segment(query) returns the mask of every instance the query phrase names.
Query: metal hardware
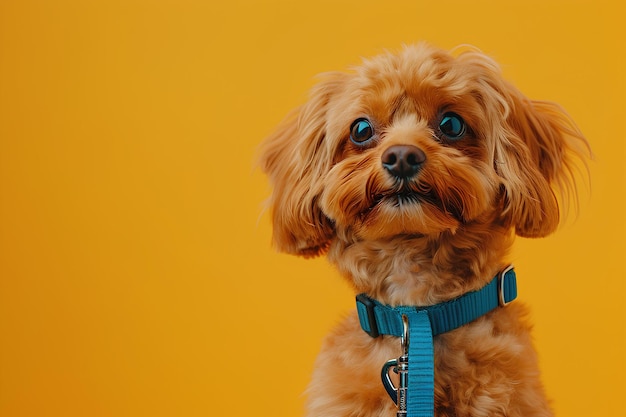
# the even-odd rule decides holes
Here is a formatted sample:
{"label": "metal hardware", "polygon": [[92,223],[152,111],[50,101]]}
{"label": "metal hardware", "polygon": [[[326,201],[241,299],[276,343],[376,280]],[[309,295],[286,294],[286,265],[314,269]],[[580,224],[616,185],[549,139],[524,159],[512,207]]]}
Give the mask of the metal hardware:
{"label": "metal hardware", "polygon": [[497,283],[498,287],[498,295],[499,305],[503,307],[509,304],[512,300],[507,301],[505,295],[505,288],[504,281],[507,273],[515,268],[513,265],[510,265],[502,271],[498,273],[498,279]]}
{"label": "metal hardware", "polygon": [[[407,413],[408,375],[409,328],[408,317],[402,314],[403,330],[403,334],[401,338],[402,355],[398,358],[387,361],[383,366],[381,372],[381,378],[384,386],[387,392],[398,408],[397,417],[406,417]],[[390,370],[399,375],[399,384],[397,388],[393,383],[389,374]]]}

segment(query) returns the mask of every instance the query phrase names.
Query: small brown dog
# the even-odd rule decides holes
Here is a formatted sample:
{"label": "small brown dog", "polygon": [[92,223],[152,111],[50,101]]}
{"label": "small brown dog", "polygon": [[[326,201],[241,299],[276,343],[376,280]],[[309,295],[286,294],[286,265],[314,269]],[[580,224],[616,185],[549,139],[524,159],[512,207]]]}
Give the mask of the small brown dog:
{"label": "small brown dog", "polygon": [[[495,61],[472,49],[456,55],[422,44],[369,59],[349,73],[328,73],[312,91],[309,101],[284,121],[262,147],[261,165],[274,187],[269,201],[272,211],[275,247],[282,252],[310,257],[324,254],[365,298],[376,308],[421,307],[440,305],[486,288],[509,264],[508,256],[515,236],[544,237],[555,230],[559,222],[559,206],[552,186],[561,192],[575,192],[572,176],[576,161],[588,148],[578,129],[557,104],[529,100],[503,78]],[[500,305],[438,335],[433,336],[434,375],[432,416],[550,416],[551,412],[543,391],[524,307],[516,302],[509,305],[500,298]],[[381,367],[387,360],[404,355],[398,335],[377,336],[372,330],[376,323],[364,324],[354,312],[327,339],[320,353],[308,392],[308,416],[393,416],[398,408],[388,396],[406,386],[393,372],[391,393],[381,384]],[[498,280],[498,296],[502,296],[504,284]],[[418,372],[409,365],[408,375]]]}

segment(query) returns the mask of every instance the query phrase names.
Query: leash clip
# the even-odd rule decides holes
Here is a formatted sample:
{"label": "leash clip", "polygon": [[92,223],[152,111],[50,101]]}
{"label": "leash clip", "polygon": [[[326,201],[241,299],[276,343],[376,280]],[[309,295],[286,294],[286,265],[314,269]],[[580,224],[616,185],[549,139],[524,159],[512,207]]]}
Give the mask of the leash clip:
{"label": "leash clip", "polygon": [[[398,408],[397,417],[407,417],[408,371],[409,333],[409,328],[408,317],[402,314],[403,334],[401,338],[402,355],[398,358],[387,361],[383,366],[381,370],[381,377],[383,385],[387,392]],[[390,370],[399,375],[399,384],[397,388],[393,383],[390,376]]]}

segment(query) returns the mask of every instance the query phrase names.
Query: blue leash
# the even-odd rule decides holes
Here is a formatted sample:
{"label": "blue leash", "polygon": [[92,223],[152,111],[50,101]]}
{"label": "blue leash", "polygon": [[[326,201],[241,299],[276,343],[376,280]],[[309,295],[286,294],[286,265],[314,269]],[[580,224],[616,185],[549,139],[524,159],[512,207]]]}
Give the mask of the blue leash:
{"label": "blue leash", "polygon": [[422,310],[408,314],[409,332],[410,341],[408,350],[409,358],[408,388],[407,403],[407,415],[418,417],[429,417],[434,415],[434,363],[433,338],[430,320],[426,311]]}
{"label": "blue leash", "polygon": [[[400,306],[396,307],[385,305],[363,294],[357,295],[357,310],[362,329],[372,337],[376,338],[383,334],[401,337],[403,352],[402,357],[388,361],[383,367],[381,374],[385,388],[398,407],[398,417],[434,417],[434,362],[433,339],[435,335],[453,330],[478,318],[499,306],[505,306],[517,297],[516,276],[512,265],[495,276],[492,281],[481,289],[466,294],[454,300],[427,307]],[[393,386],[388,375],[390,368],[400,375],[400,383],[398,387]]]}

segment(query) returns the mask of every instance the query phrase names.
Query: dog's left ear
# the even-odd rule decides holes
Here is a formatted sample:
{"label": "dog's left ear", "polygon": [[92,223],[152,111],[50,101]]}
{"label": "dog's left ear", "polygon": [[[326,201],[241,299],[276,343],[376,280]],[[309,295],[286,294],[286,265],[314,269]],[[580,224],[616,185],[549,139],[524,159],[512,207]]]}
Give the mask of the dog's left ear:
{"label": "dog's left ear", "polygon": [[583,143],[586,147],[586,142],[581,133],[561,107],[554,103],[530,100],[525,97],[513,86],[506,82],[503,93],[508,109],[503,133],[495,145],[495,169],[502,179],[505,191],[505,215],[513,224],[518,235],[525,237],[545,237],[557,228],[560,218],[559,203],[552,186],[565,193],[574,188],[572,174],[572,157],[576,152],[577,145]]}

